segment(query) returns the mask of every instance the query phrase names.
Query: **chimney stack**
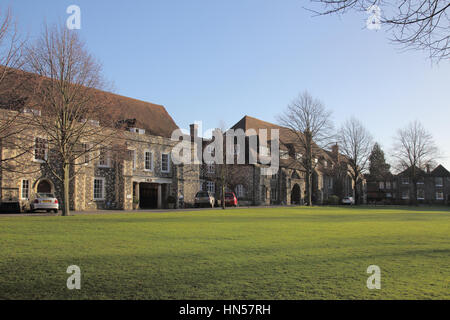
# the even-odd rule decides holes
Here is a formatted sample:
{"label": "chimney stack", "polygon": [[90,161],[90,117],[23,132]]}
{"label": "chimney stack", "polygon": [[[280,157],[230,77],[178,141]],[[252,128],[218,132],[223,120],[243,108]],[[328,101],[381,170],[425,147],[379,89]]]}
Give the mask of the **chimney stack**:
{"label": "chimney stack", "polygon": [[339,161],[339,147],[337,142],[336,144],[332,146],[331,150],[334,158],[338,163]]}
{"label": "chimney stack", "polygon": [[198,137],[198,124],[191,124],[190,127],[190,135],[193,139],[194,138]]}

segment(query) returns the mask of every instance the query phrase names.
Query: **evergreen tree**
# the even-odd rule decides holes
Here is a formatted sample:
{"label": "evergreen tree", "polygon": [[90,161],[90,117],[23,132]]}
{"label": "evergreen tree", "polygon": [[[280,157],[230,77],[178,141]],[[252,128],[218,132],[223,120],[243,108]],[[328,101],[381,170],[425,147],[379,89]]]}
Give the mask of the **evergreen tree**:
{"label": "evergreen tree", "polygon": [[390,168],[391,166],[387,163],[386,163],[384,151],[383,151],[378,143],[375,143],[370,156],[369,159],[370,163],[369,167],[370,175],[374,177],[381,177],[385,176],[390,173]]}

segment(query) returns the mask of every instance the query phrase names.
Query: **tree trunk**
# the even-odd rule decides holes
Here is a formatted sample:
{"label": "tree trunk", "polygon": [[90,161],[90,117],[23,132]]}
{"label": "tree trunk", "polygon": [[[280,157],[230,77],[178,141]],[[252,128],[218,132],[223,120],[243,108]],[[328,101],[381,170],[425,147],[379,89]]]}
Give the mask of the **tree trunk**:
{"label": "tree trunk", "polygon": [[356,205],[360,204],[359,194],[358,187],[358,178],[354,178],[356,179],[353,179],[354,187],[354,197],[355,203]]}
{"label": "tree trunk", "polygon": [[307,204],[308,206],[312,206],[312,176],[309,170],[307,170],[306,175],[306,198]]}
{"label": "tree trunk", "polygon": [[62,211],[62,215],[65,216],[69,216],[70,214],[69,194],[69,187],[70,177],[69,166],[68,164],[64,164],[63,169],[64,176],[63,183],[63,188],[64,198]]}

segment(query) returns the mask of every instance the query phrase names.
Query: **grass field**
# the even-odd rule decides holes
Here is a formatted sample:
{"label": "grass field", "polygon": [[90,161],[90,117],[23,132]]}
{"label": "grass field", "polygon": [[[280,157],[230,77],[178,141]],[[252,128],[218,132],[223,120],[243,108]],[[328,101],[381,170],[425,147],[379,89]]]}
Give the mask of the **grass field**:
{"label": "grass field", "polygon": [[[448,208],[319,208],[287,208],[220,210],[195,212],[118,214],[67,217],[0,217],[0,299],[450,299],[450,212]],[[69,291],[66,286],[68,275],[65,271],[69,265],[79,265],[82,272],[82,290]],[[366,286],[368,265],[378,265],[381,269],[382,290],[368,290]]]}

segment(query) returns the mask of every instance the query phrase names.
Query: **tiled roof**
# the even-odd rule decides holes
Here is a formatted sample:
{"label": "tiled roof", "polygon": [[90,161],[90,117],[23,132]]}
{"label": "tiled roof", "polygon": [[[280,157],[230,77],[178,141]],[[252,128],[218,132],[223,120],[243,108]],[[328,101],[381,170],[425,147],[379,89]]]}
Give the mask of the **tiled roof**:
{"label": "tiled roof", "polygon": [[446,168],[441,165],[440,165],[434,169],[431,173],[430,175],[434,176],[435,177],[450,177],[450,173]]}
{"label": "tiled roof", "polygon": [[[116,121],[128,119],[136,119],[136,127],[143,129],[148,133],[155,136],[170,137],[173,131],[178,128],[175,122],[163,106],[130,98],[99,90],[95,91],[101,99],[105,99],[106,109],[107,114],[103,115],[111,120]],[[33,84],[39,77],[35,75],[17,70],[12,69],[1,83],[0,92],[0,108],[5,108],[9,109],[12,107],[17,108],[24,107],[23,102],[29,100],[33,89]]]}
{"label": "tiled roof", "polygon": [[[279,129],[280,139],[280,150],[287,150],[289,145],[294,148],[295,151],[301,153],[302,151],[301,147],[299,147],[297,142],[298,138],[296,134],[292,132],[289,128],[284,127],[252,117],[246,115],[230,129],[236,130],[239,129],[246,131],[250,129],[254,129],[258,133],[260,129],[267,129],[268,140],[270,140],[270,129]],[[301,165],[295,159],[289,158],[291,159],[280,159],[280,165],[284,167],[296,168],[301,169]],[[328,161],[332,161],[333,158],[330,156],[328,151],[321,149],[322,157]]]}

